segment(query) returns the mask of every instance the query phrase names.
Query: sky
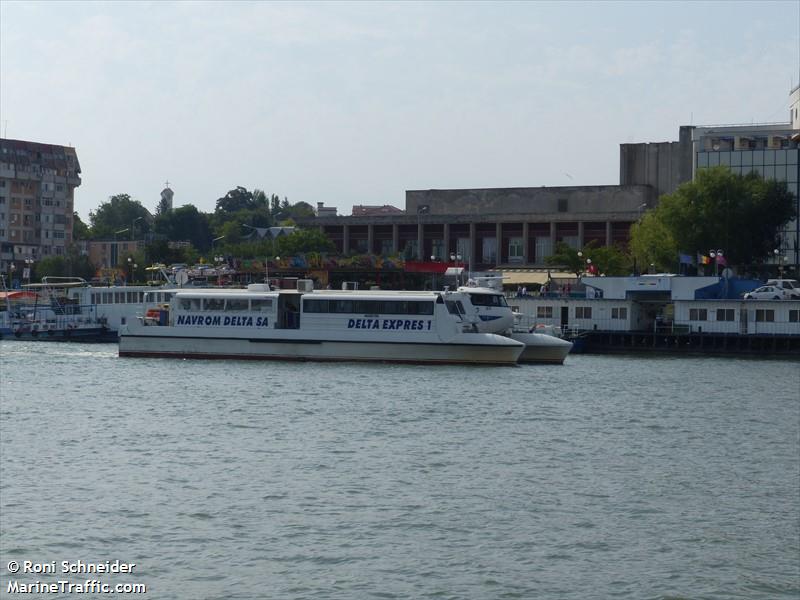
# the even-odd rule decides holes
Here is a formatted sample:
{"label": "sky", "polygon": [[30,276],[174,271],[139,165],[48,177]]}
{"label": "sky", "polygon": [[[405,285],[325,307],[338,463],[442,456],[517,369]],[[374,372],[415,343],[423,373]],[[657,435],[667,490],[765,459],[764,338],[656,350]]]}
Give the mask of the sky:
{"label": "sky", "polygon": [[405,190],[619,184],[619,143],[677,140],[679,125],[788,121],[788,96],[800,77],[800,2],[358,2],[354,3],[208,2],[22,2],[0,1],[0,129],[1,137],[75,146],[82,169],[82,183],[75,193],[75,208],[83,219],[114,194],[127,193],[153,212],[167,180],[175,194],[175,207],[189,203],[208,213],[228,190],[240,186],[315,205],[321,201],[347,215],[354,204],[405,206]]}

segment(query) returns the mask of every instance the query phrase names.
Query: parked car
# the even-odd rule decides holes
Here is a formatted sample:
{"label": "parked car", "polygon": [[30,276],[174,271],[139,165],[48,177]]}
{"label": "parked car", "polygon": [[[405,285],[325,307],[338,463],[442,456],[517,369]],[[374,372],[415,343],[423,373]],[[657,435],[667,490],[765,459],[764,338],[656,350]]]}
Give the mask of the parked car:
{"label": "parked car", "polygon": [[744,299],[758,299],[762,300],[769,299],[779,300],[789,297],[788,293],[784,290],[775,286],[762,286],[744,294]]}
{"label": "parked car", "polygon": [[785,298],[800,299],[800,284],[797,280],[789,279],[771,279],[766,282],[766,285],[770,286],[774,286],[783,290],[786,292]]}

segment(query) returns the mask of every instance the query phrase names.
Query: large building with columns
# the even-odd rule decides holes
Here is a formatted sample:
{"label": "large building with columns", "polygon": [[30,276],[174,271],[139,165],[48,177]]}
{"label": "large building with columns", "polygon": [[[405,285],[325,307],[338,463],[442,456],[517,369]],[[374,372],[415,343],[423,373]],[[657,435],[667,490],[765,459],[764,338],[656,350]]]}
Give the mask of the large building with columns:
{"label": "large building with columns", "polygon": [[460,261],[476,269],[499,266],[545,265],[544,259],[552,254],[557,241],[579,248],[593,241],[602,245],[625,244],[629,240],[630,227],[648,207],[655,206],[656,192],[650,185],[626,185],[622,186],[595,186],[422,190],[407,191],[405,211],[401,214],[362,216],[317,216],[313,221],[334,243],[341,254],[368,253],[380,255],[404,254],[409,260],[448,260],[451,255],[460,255]]}

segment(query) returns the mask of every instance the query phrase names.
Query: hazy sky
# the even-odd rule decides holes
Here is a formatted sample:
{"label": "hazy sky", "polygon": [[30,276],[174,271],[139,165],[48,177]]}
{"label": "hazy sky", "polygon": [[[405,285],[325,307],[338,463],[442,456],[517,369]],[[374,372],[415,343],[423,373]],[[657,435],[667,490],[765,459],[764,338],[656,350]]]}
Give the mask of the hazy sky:
{"label": "hazy sky", "polygon": [[205,212],[213,210],[216,199],[238,185],[313,203],[323,201],[348,215],[353,204],[392,204],[402,208],[406,189],[618,184],[619,143],[676,140],[679,125],[788,121],[788,95],[800,72],[800,2],[442,3],[92,2],[4,2],[0,3],[0,126],[3,137],[75,146],[84,174],[74,205],[83,218],[112,194],[128,193],[152,211],[168,178],[178,206],[190,202]]}

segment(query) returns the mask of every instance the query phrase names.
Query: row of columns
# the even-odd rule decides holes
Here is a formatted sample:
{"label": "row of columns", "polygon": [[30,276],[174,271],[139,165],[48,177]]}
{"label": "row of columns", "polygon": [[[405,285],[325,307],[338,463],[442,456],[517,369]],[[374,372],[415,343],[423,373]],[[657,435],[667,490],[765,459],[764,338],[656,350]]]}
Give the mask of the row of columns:
{"label": "row of columns", "polygon": [[[417,230],[418,247],[417,256],[418,260],[427,260],[422,254],[424,247],[424,223],[417,223]],[[392,253],[396,255],[399,251],[399,224],[392,224]],[[347,254],[350,250],[350,225],[343,224],[343,253]],[[374,247],[374,224],[367,224],[367,235],[368,247],[371,252]],[[446,223],[443,226],[443,244],[446,249],[450,249],[450,224]],[[605,221],[605,228],[606,246],[610,246],[612,242],[612,221]],[[578,220],[578,245],[582,248],[584,237],[584,222]],[[469,238],[473,248],[476,238],[476,223],[472,222],[469,225]],[[498,253],[500,250],[500,245],[502,238],[502,223],[498,222],[495,229],[496,238],[498,242]],[[522,222],[522,239],[528,241],[530,228],[528,222]],[[557,222],[550,222],[550,238],[555,243],[557,232]],[[529,263],[529,243],[523,243],[523,262]]]}

